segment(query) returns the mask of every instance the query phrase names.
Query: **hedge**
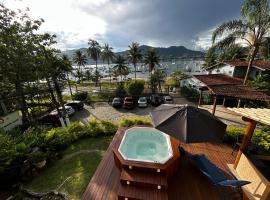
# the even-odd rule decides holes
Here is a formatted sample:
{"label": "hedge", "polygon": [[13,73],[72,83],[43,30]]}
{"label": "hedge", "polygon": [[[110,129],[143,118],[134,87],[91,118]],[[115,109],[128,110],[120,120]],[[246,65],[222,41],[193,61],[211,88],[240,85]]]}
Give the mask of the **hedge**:
{"label": "hedge", "polygon": [[152,124],[150,120],[146,118],[134,117],[132,118],[121,118],[120,123],[120,127],[129,127],[137,125],[143,125],[152,126]]}
{"label": "hedge", "polygon": [[[252,151],[256,152],[257,154],[270,155],[270,133],[267,131],[266,131],[259,129],[255,129],[252,139],[251,138],[251,143],[250,148],[251,146]],[[244,137],[243,136],[245,129],[243,128],[232,126],[228,126],[224,138],[224,142],[231,143],[229,144],[233,144],[236,142],[237,138],[237,136],[240,140]]]}

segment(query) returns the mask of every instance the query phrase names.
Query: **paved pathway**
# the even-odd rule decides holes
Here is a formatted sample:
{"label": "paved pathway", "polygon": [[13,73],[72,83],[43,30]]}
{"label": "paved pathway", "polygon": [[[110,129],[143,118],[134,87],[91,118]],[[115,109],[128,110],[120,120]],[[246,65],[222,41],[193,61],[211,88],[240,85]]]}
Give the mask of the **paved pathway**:
{"label": "paved pathway", "polygon": [[[73,121],[79,121],[85,124],[91,119],[106,120],[111,120],[115,122],[119,122],[119,120],[123,117],[143,117],[150,118],[149,113],[156,107],[149,106],[146,108],[137,108],[130,110],[126,110],[122,108],[118,109],[113,108],[112,106],[107,103],[103,102],[99,103],[96,103],[91,106],[85,105],[85,109],[76,113],[71,119]],[[242,117],[238,115],[233,112],[228,110],[225,107],[217,105],[216,111],[215,115],[218,117],[227,124],[230,125],[237,125],[244,126],[245,124],[241,118]],[[197,105],[191,102],[190,102],[183,98],[174,98],[174,102],[177,104],[186,104],[194,106],[196,106]],[[199,108],[207,109],[210,113],[212,110],[212,106],[210,105],[203,105]]]}

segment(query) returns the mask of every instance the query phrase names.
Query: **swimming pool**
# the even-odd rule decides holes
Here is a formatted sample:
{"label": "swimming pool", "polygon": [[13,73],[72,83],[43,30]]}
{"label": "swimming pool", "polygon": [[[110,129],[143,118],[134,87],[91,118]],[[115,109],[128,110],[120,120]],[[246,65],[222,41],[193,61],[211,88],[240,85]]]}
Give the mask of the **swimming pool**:
{"label": "swimming pool", "polygon": [[134,127],[127,130],[126,131],[120,145],[118,150],[122,156],[125,160],[138,161],[164,164],[167,161],[173,156],[170,138],[168,135],[154,128],[148,127]]}

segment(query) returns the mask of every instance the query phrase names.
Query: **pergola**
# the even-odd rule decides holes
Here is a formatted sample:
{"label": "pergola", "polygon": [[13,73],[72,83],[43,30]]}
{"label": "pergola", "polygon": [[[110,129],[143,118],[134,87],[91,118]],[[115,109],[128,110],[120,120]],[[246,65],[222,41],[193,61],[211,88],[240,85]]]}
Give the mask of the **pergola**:
{"label": "pergola", "polygon": [[239,152],[238,153],[234,164],[234,168],[236,168],[242,153],[246,150],[251,140],[254,130],[256,127],[257,122],[270,126],[270,109],[262,108],[264,109],[256,108],[226,108],[236,113],[241,115],[243,120],[247,122],[248,124],[244,134],[244,137],[240,146]]}
{"label": "pergola", "polygon": [[256,90],[249,86],[245,85],[242,84],[243,80],[239,78],[232,77],[222,74],[210,74],[208,75],[195,75],[194,77],[203,83],[205,86],[201,87],[200,90],[200,94],[199,105],[201,104],[202,92],[202,91],[207,90],[214,96],[212,113],[214,116],[215,112],[217,103],[217,97],[219,97],[223,98],[223,106],[225,103],[226,98],[231,98],[239,100],[253,100],[266,101],[270,101],[270,96],[267,95],[261,92],[256,91]]}
{"label": "pergola", "polygon": [[270,197],[270,182],[269,177],[267,178],[257,169],[255,165],[253,165],[244,153],[247,149],[249,145],[257,123],[261,123],[270,126],[270,109],[240,108],[227,108],[236,113],[241,115],[243,120],[247,122],[247,128],[245,129],[244,136],[242,141],[234,163],[233,165],[228,165],[231,171],[234,175],[240,179],[248,180],[252,183],[250,185],[243,188],[245,192],[251,199],[255,199],[268,200]]}

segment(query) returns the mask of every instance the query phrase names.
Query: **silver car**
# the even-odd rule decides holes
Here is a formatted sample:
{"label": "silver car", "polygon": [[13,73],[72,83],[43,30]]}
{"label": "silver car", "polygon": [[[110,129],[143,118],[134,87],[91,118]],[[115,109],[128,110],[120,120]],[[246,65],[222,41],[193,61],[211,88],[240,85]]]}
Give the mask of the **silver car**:
{"label": "silver car", "polygon": [[170,96],[164,96],[163,99],[163,103],[166,104],[173,104],[173,98]]}
{"label": "silver car", "polygon": [[[67,116],[71,116],[75,114],[75,110],[70,106],[64,106],[67,114],[69,115]],[[54,115],[58,114],[57,111],[57,109],[54,109],[50,114]],[[63,115],[63,108],[61,107],[59,107],[59,112],[60,110],[61,115]]]}
{"label": "silver car", "polygon": [[138,107],[144,108],[142,107],[147,107],[147,101],[146,97],[140,97],[138,101]]}

